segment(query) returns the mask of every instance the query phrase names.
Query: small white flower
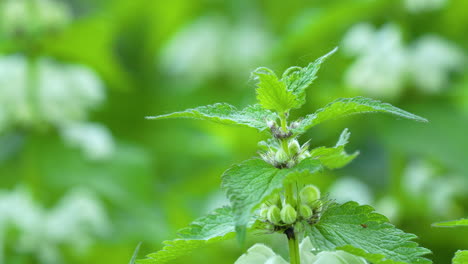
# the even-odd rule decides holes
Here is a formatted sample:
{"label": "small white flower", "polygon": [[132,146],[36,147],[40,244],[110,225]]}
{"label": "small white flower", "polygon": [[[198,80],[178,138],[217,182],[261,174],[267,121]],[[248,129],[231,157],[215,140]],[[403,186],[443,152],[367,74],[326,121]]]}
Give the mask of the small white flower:
{"label": "small white flower", "polygon": [[115,148],[115,144],[112,136],[109,130],[105,126],[95,123],[72,123],[66,125],[61,128],[61,134],[65,141],[72,146],[80,148],[90,160],[104,160],[110,158],[114,152]]}
{"label": "small white flower", "polygon": [[446,5],[447,1],[448,0],[405,0],[405,5],[406,9],[410,12],[415,13],[426,11],[430,11],[439,9]]}
{"label": "small white flower", "polygon": [[[342,251],[323,251],[316,255],[312,253],[314,249],[312,244],[308,238],[305,238],[301,243],[299,247],[301,262],[303,264],[364,264],[368,263],[364,259]],[[237,264],[289,264],[282,257],[278,255],[270,248],[262,244],[255,244],[234,263]]]}

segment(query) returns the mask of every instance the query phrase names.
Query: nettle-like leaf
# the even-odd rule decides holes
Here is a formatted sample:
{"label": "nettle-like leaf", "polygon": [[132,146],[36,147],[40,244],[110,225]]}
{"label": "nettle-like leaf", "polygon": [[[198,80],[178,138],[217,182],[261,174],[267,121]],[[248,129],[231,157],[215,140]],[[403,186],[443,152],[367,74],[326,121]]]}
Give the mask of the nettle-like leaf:
{"label": "nettle-like leaf", "polygon": [[245,237],[245,228],[254,210],[263,202],[274,193],[281,189],[286,182],[296,180],[302,177],[306,177],[308,174],[316,172],[321,169],[320,161],[310,159],[305,159],[293,168],[278,169],[260,159],[251,159],[233,166],[225,172],[222,177],[222,185],[226,192],[232,206],[234,215],[237,233],[240,241],[243,241]]}
{"label": "nettle-like leaf", "polygon": [[435,223],[434,222],[433,226],[440,227],[461,227],[463,226],[468,227],[468,219],[460,219],[458,220],[450,221]]}
{"label": "nettle-like leaf", "polygon": [[179,230],[179,238],[172,240],[162,242],[166,245],[161,250],[148,255],[146,259],[137,260],[137,264],[158,264],[167,263],[180,257],[191,253],[197,249],[212,243],[233,238],[235,235],[235,225],[231,207],[224,207],[216,210],[212,213],[206,216],[200,218],[193,222],[186,228]]}
{"label": "nettle-like leaf", "polygon": [[312,157],[319,160],[325,167],[332,169],[340,168],[343,167],[349,163],[355,158],[356,158],[359,152],[355,152],[352,154],[347,154],[344,148],[348,141],[351,133],[346,128],[340,136],[339,140],[335,146],[331,148],[323,147],[319,147],[314,149],[310,151]]}
{"label": "nettle-like leaf", "polygon": [[460,250],[458,251],[457,251],[452,261],[453,264],[468,264],[468,251],[466,250]]}
{"label": "nettle-like leaf", "polygon": [[149,119],[154,119],[185,118],[205,120],[228,125],[237,125],[255,128],[261,131],[268,130],[267,121],[277,119],[277,115],[269,110],[264,109],[259,105],[255,105],[249,106],[241,110],[239,110],[235,107],[226,103],[218,103],[211,105],[198,107],[179,112],[163,115],[146,117]]}
{"label": "nettle-like leaf", "polygon": [[357,256],[363,257],[374,264],[428,264],[433,262],[421,256],[430,253],[430,250],[418,246],[418,243],[411,241],[417,237],[412,234],[405,233],[389,223],[386,217],[375,212],[373,208],[369,206],[360,206],[355,202],[349,202],[341,205],[333,205],[325,211],[320,220],[316,225],[306,226],[306,235],[310,238],[313,245],[319,250],[342,250]]}
{"label": "nettle-like leaf", "polygon": [[380,101],[362,97],[356,97],[352,98],[340,98],[311,114],[307,115],[304,119],[299,122],[299,126],[293,131],[296,134],[302,134],[312,127],[326,121],[335,119],[355,114],[378,112],[392,114],[404,118],[422,122],[427,122],[427,119],[418,116],[391,105],[391,104],[380,102]]}
{"label": "nettle-like leaf", "polygon": [[326,59],[337,51],[337,47],[330,52],[311,63],[306,67],[302,68],[296,66],[292,67],[285,71],[281,80],[286,84],[287,89],[293,93],[297,98],[297,104],[295,108],[302,106],[306,100],[306,90],[312,83],[317,77],[317,73],[321,65]]}
{"label": "nettle-like leaf", "polygon": [[279,113],[283,113],[288,111],[293,108],[296,108],[298,105],[297,97],[293,92],[288,90],[285,83],[278,79],[278,78],[274,72],[267,68],[263,67],[255,70],[253,74],[256,78],[258,80],[256,92],[257,94],[257,99],[259,103],[263,108],[273,110]]}

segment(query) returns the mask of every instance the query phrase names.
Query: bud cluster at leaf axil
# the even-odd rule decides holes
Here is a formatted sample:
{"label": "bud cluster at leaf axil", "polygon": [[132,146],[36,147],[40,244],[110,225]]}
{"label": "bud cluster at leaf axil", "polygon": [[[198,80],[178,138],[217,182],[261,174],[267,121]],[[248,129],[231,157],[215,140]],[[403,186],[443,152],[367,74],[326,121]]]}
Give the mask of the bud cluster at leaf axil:
{"label": "bud cluster at leaf axil", "polygon": [[266,162],[272,165],[277,168],[289,168],[293,167],[304,159],[311,156],[308,150],[309,148],[309,142],[307,142],[301,146],[297,140],[298,139],[292,139],[287,142],[286,147],[281,146],[279,142],[270,141],[268,142],[262,142],[265,148],[264,152],[260,153],[261,158]]}
{"label": "bud cluster at leaf axil", "polygon": [[307,185],[300,190],[297,199],[289,199],[289,201],[284,197],[279,194],[275,194],[262,205],[260,211],[260,219],[276,227],[289,226],[294,224],[299,221],[310,221],[318,218],[321,208],[320,191],[315,185]]}

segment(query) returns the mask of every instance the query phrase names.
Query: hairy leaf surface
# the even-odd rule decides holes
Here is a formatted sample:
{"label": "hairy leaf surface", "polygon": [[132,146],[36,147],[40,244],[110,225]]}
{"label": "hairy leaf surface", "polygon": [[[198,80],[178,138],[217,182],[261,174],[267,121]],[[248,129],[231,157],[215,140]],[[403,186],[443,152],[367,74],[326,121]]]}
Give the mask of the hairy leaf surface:
{"label": "hairy leaf surface", "polygon": [[191,253],[197,249],[218,241],[229,239],[235,236],[235,226],[232,211],[230,207],[224,207],[216,210],[212,213],[196,220],[187,227],[183,229],[179,230],[179,238],[174,240],[164,241],[165,246],[159,251],[148,255],[146,259],[137,260],[137,263],[142,264],[158,264],[167,263],[180,257]]}
{"label": "hairy leaf surface", "polygon": [[257,99],[260,105],[267,109],[273,110],[279,113],[286,112],[293,108],[297,108],[297,98],[295,94],[287,89],[286,84],[279,79],[273,71],[267,68],[262,67],[253,72],[253,73],[258,81],[256,91],[257,95]]}
{"label": "hairy leaf surface", "polygon": [[288,90],[293,92],[294,96],[295,94],[298,102],[295,108],[302,106],[306,100],[306,90],[312,83],[317,77],[317,73],[321,65],[326,59],[337,51],[337,47],[327,54],[321,57],[307,66],[303,68],[299,67],[292,67],[285,71],[281,80],[285,83]]}
{"label": "hairy leaf surface", "polygon": [[231,202],[236,226],[236,230],[241,241],[245,238],[245,227],[253,211],[266,199],[272,194],[282,188],[284,183],[288,181],[297,179],[305,175],[305,173],[312,173],[318,171],[321,167],[320,162],[312,159],[306,159],[294,167],[287,169],[278,169],[260,159],[252,159],[243,162],[232,167],[225,172],[222,177],[222,184],[227,193],[227,195]]}
{"label": "hairy leaf surface", "polygon": [[468,251],[466,250],[460,250],[458,251],[457,251],[452,261],[453,264],[468,264]]}
{"label": "hairy leaf surface", "polygon": [[323,147],[319,147],[314,149],[310,152],[312,157],[319,160],[324,166],[333,169],[339,168],[343,167],[352,161],[360,153],[356,152],[352,154],[347,154],[344,148],[347,143],[349,139],[350,133],[346,128],[340,136],[339,140],[335,146],[331,148]]}
{"label": "hairy leaf surface", "polygon": [[255,128],[261,131],[268,129],[267,122],[269,120],[274,120],[278,117],[275,113],[264,109],[259,105],[248,106],[242,110],[239,110],[235,107],[226,103],[217,103],[212,105],[198,107],[180,112],[157,116],[151,116],[146,118],[150,119],[154,119],[185,118],[205,120],[228,125],[237,125]]}
{"label": "hairy leaf surface", "polygon": [[361,97],[355,97],[353,98],[344,98],[338,99],[313,113],[308,115],[300,122],[299,127],[294,130],[294,134],[302,134],[312,127],[326,121],[343,117],[354,114],[378,112],[392,114],[400,117],[422,122],[427,122],[426,119],[413,114],[393,106],[390,104],[367,98]]}
{"label": "hairy leaf surface", "polygon": [[389,223],[386,217],[375,212],[373,208],[369,206],[360,206],[355,202],[349,202],[341,205],[333,205],[325,211],[318,224],[306,227],[306,235],[310,238],[313,245],[320,250],[343,250],[352,254],[363,257],[375,264],[427,264],[433,262],[421,256],[430,253],[429,250],[418,246],[418,243],[411,241],[417,237],[412,234],[405,233]]}
{"label": "hairy leaf surface", "polygon": [[458,220],[442,222],[437,223],[433,224],[433,226],[440,227],[456,227],[467,226],[468,228],[468,219],[460,219]]}

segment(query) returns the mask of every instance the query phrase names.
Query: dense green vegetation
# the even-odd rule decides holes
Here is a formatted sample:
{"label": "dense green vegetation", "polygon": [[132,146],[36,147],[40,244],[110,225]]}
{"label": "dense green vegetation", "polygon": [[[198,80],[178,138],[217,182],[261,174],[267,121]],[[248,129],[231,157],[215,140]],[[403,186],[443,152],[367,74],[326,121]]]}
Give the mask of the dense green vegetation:
{"label": "dense green vegetation", "polygon": [[[424,256],[436,263],[450,263],[456,251],[468,249],[468,228],[434,228],[432,223],[468,217],[468,170],[466,165],[468,120],[467,18],[468,4],[465,0],[392,0],[308,1],[190,1],[2,0],[0,7],[0,263],[128,263],[138,243],[142,242],[137,259],[162,248],[162,241],[176,237],[176,231],[230,202],[219,186],[223,181],[220,176],[232,164],[241,164],[266,146],[256,142],[267,140],[269,128],[266,123],[254,121],[258,107],[243,108],[256,103],[254,95],[258,78],[273,83],[291,64],[307,69],[310,62],[338,46],[339,50],[326,60],[311,87],[296,95],[285,94],[281,83],[276,86],[280,92],[257,97],[260,104],[273,112],[294,108],[287,120],[293,121],[305,117],[293,133],[317,155],[333,151],[354,160],[344,167],[332,158],[324,176],[311,179],[326,198],[348,206],[336,208],[328,212],[367,210],[347,201],[370,205],[400,230],[417,235],[416,243],[434,252]],[[232,263],[257,242],[266,243],[273,257],[289,259],[285,236],[266,231],[253,235],[248,232],[243,248],[233,239],[208,245],[176,260],[172,263]],[[430,123],[420,123],[382,115],[354,115],[322,123],[328,116],[317,110],[324,107],[340,109],[342,104],[363,102],[361,96],[383,101],[428,119]],[[190,109],[195,110],[175,115],[191,115],[205,120],[204,110],[196,106],[227,102],[216,106],[220,123],[239,122],[242,126],[225,126],[208,122],[180,120],[148,120],[143,117]],[[270,103],[271,97],[288,100],[283,104]],[[295,67],[285,77],[298,73]],[[352,136],[344,150],[350,131]],[[305,243],[300,248],[313,248]]]}

